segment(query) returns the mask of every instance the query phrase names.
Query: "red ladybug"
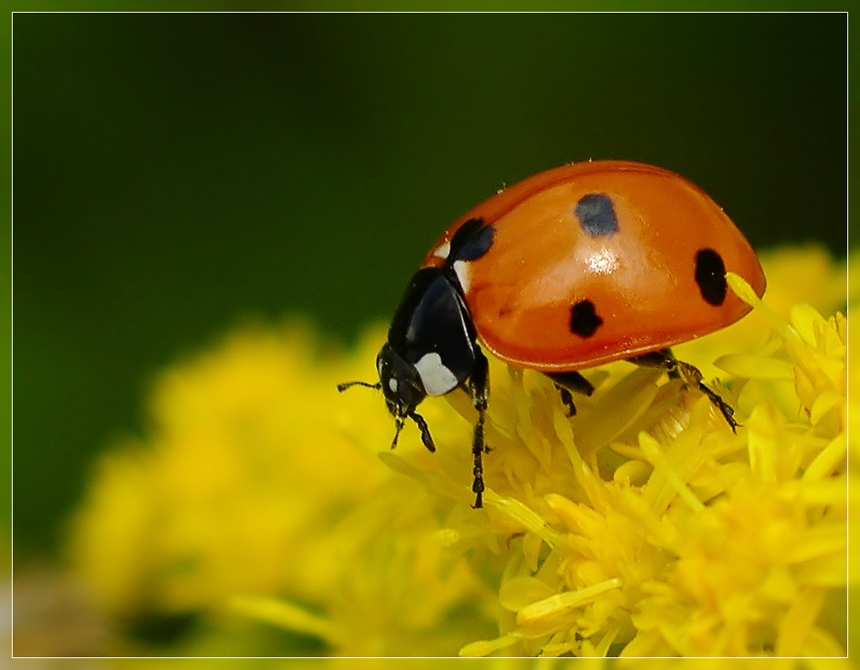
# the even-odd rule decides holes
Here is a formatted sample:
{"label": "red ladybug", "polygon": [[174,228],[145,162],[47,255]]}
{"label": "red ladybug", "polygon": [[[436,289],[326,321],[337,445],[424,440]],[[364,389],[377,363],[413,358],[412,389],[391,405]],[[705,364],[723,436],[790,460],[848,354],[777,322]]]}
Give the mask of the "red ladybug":
{"label": "red ladybug", "polygon": [[735,430],[732,408],[703,384],[699,370],[674,358],[668,347],[729,326],[751,309],[727,289],[726,270],[740,274],[760,297],[765,291],[765,277],[755,253],[741,232],[711,198],[687,179],[658,167],[626,161],[595,161],[570,164],[540,173],[503,190],[463,215],[437,241],[412,279],[392,321],[387,340],[377,357],[378,383],[354,382],[338,385],[341,391],[355,384],[381,389],[395,422],[394,447],[406,417],[416,422],[426,448],[436,450],[426,422],[415,410],[426,396],[441,396],[461,387],[467,390],[478,413],[473,439],[475,506],[482,507],[482,455],[485,450],[483,428],[488,399],[488,365],[482,347],[504,362],[546,373],[555,383],[570,414],[576,413],[570,391],[589,395],[594,388],[577,370],[620,359],[664,368],[705,392]]}

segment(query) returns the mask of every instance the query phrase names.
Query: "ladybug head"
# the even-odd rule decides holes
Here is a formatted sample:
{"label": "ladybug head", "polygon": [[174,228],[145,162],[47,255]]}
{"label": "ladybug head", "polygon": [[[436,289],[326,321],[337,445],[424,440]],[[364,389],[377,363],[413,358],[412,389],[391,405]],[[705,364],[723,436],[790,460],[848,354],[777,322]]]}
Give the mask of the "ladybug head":
{"label": "ladybug head", "polygon": [[354,385],[358,385],[382,390],[388,410],[394,418],[396,431],[391,446],[395,447],[406,417],[412,419],[420,429],[423,444],[432,452],[436,450],[427,423],[421,415],[414,412],[417,406],[427,395],[417,369],[398,354],[387,341],[377,355],[377,369],[380,381],[374,384],[358,381],[339,384],[337,389],[341,392]]}

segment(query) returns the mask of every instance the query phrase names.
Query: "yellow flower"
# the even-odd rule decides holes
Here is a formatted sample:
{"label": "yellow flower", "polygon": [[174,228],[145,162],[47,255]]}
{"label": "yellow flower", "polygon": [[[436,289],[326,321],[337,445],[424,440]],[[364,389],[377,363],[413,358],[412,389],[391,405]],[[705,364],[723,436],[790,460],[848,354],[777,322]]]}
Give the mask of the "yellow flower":
{"label": "yellow flower", "polygon": [[365,499],[388,473],[378,466],[373,453],[342,433],[331,417],[336,394],[328,382],[336,373],[326,373],[309,328],[292,322],[276,332],[257,325],[239,329],[214,350],[164,372],[156,381],[150,403],[150,437],[144,442],[129,440],[99,461],[86,505],[77,517],[69,547],[109,610],[132,615],[143,608],[172,613],[216,605],[235,591],[262,593],[285,590],[307,599],[326,589],[332,561],[307,553],[321,550],[302,541],[308,536],[324,534],[356,500]]}
{"label": "yellow flower", "polygon": [[[856,399],[846,402],[846,361],[845,275],[818,250],[767,254],[768,295],[749,317],[727,329],[676,348],[679,359],[692,362],[735,409],[742,426],[735,434],[705,396],[656,371],[618,362],[585,373],[598,390],[590,398],[577,398],[577,416],[569,420],[548,378],[491,360],[484,509],[471,509],[471,426],[475,415],[465,392],[425,401],[421,408],[439,449],[431,455],[410,424],[390,451],[394,425],[378,393],[362,388],[338,395],[337,382],[373,378],[375,354],[386,333],[374,326],[349,353],[321,345],[308,326],[293,322],[279,330],[245,327],[197,358],[169,369],[157,380],[150,403],[151,429],[146,439],[119,445],[99,462],[88,496],[71,526],[69,549],[74,566],[107,611],[131,624],[147,618],[193,617],[193,633],[181,638],[177,653],[244,653],[362,655],[578,655],[583,656],[844,655],[846,647],[847,509],[857,475],[848,476],[847,459],[857,460],[857,444],[846,440],[846,428],[860,417]],[[263,630],[288,632],[278,643],[260,644]]]}
{"label": "yellow flower", "polygon": [[[488,617],[470,615],[489,594],[461,555],[449,552],[450,534],[440,530],[430,495],[384,465],[376,454],[390,442],[394,426],[376,393],[337,394],[336,382],[367,374],[385,330],[375,329],[359,343],[355,355],[319,346],[306,324],[292,322],[275,331],[258,325],[240,328],[212,350],[165,371],[155,382],[150,404],[150,435],[146,441],[127,440],[105,455],[97,464],[87,498],[72,520],[68,545],[71,561],[102,608],[134,630],[198,618],[185,652],[201,650],[200,636],[215,625],[223,641],[223,629],[244,625],[243,602],[258,605],[277,595],[293,602],[291,625],[299,634],[271,653],[313,653],[325,648],[353,655],[440,654],[466,643],[473,635],[492,632]],[[399,452],[426,450],[404,439]],[[439,440],[453,441],[450,433],[439,425]]]}

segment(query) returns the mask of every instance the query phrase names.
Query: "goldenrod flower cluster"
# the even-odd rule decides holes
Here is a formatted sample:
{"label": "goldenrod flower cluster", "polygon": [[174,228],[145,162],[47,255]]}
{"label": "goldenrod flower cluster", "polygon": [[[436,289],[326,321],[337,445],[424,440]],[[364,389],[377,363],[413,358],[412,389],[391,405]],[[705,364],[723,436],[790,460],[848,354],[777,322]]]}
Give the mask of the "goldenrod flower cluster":
{"label": "goldenrod flower cluster", "polygon": [[[857,492],[857,441],[858,395],[847,401],[847,384],[860,382],[857,369],[847,374],[846,273],[819,250],[802,248],[764,255],[769,290],[762,305],[735,280],[731,286],[756,309],[737,325],[675,348],[676,356],[701,368],[708,382],[734,407],[742,427],[734,433],[704,395],[657,371],[619,362],[584,372],[598,390],[589,398],[576,398],[577,415],[569,419],[553,385],[542,375],[491,361],[484,509],[472,509],[471,438],[474,413],[465,393],[425,401],[421,407],[438,449],[431,455],[410,424],[390,451],[394,425],[378,392],[358,388],[338,395],[336,384],[355,379],[375,380],[374,358],[385,335],[385,325],[370,328],[349,352],[325,343],[306,322],[240,327],[209,350],[164,371],[152,386],[147,434],[114,446],[97,464],[86,498],[72,521],[68,546],[73,567],[104,610],[131,629],[142,620],[190,618],[194,624],[166,653],[385,656],[488,655],[532,656],[844,656],[847,646],[847,518],[850,494]],[[135,653],[165,653],[164,648],[131,646]]]}

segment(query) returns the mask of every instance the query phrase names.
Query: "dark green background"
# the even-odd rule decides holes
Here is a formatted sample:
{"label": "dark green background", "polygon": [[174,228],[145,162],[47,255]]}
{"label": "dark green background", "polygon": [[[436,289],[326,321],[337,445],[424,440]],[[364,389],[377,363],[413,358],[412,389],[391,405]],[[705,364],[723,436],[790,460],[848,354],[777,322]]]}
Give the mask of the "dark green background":
{"label": "dark green background", "polygon": [[388,315],[428,246],[450,221],[504,184],[570,160],[624,158],[659,164],[688,176],[713,194],[758,247],[816,239],[842,256],[846,242],[846,16],[842,14],[373,14],[17,14],[13,21],[14,203],[14,531],[18,555],[52,547],[61,514],[80,494],[92,457],[114,435],[141,429],[144,390],[152,372],[211,342],[247,315],[311,314],[326,332],[348,338],[368,321]]}

